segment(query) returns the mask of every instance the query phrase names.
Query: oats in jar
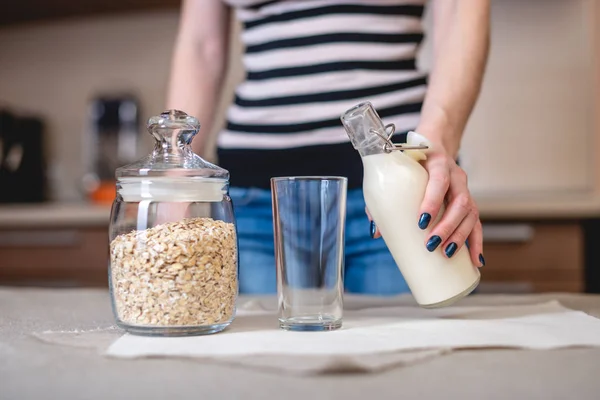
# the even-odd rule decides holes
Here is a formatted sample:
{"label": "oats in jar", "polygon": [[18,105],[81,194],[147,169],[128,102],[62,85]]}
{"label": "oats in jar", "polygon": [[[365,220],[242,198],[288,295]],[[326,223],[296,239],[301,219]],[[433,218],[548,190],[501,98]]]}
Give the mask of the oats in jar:
{"label": "oats in jar", "polygon": [[162,224],[148,229],[135,231],[117,236],[110,244],[111,280],[115,309],[119,319],[125,324],[182,327],[228,323],[233,317],[238,290],[237,277],[237,242],[235,228],[232,223],[206,218],[190,218],[178,222]]}

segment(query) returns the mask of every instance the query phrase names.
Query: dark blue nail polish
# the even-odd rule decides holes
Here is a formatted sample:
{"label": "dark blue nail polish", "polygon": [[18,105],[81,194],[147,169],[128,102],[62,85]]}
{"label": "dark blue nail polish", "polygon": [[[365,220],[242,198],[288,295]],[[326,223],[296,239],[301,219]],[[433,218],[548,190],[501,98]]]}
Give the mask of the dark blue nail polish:
{"label": "dark blue nail polish", "polygon": [[485,260],[482,254],[479,255],[479,260],[481,264],[481,266],[485,266]]}
{"label": "dark blue nail polish", "polygon": [[439,236],[435,235],[429,239],[429,240],[426,245],[426,247],[429,252],[433,252],[440,244],[441,243],[441,239]]}
{"label": "dark blue nail polish", "polygon": [[445,252],[446,256],[449,258],[453,256],[457,249],[457,247],[456,243],[452,242],[446,247]]}
{"label": "dark blue nail polish", "polygon": [[374,221],[371,221],[370,224],[370,234],[371,238],[374,238],[376,233],[376,225]]}
{"label": "dark blue nail polish", "polygon": [[466,247],[469,249],[470,249],[469,243],[467,238],[467,240],[465,242]]}
{"label": "dark blue nail polish", "polygon": [[421,214],[418,224],[419,228],[423,230],[426,229],[429,224],[431,219],[431,215],[428,213],[425,213]]}

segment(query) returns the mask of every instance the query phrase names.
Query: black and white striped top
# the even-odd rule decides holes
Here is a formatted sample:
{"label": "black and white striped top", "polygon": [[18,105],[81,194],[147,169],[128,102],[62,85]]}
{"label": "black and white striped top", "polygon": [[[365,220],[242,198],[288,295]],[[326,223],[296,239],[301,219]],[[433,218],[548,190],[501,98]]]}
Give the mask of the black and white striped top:
{"label": "black and white striped top", "polygon": [[219,164],[230,171],[232,186],[267,188],[271,176],[298,175],[340,175],[349,177],[349,187],[360,187],[362,178],[362,165],[357,153],[351,146],[339,119],[341,113],[361,101],[370,100],[386,123],[395,122],[397,133],[416,128],[427,87],[426,74],[416,69],[417,50],[423,38],[422,18],[425,0],[223,0],[235,9],[237,17],[243,22],[242,41],[245,46],[243,60],[247,78],[237,87],[234,101],[228,109],[227,123],[218,139]]}

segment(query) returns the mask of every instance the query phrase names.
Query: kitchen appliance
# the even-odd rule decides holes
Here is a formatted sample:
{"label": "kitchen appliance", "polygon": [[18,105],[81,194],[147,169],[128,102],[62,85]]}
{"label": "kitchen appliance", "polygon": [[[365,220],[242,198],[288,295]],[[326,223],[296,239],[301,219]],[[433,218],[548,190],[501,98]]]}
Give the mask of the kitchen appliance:
{"label": "kitchen appliance", "polygon": [[113,200],[115,195],[115,171],[118,167],[136,161],[138,154],[139,122],[139,103],[134,95],[112,95],[110,96],[99,96],[93,99],[89,105],[86,133],[84,140],[84,155],[86,173],[83,179],[83,187],[89,200],[96,203],[110,204]]}
{"label": "kitchen appliance", "polygon": [[0,203],[32,203],[45,201],[47,186],[45,170],[46,164],[44,145],[44,123],[40,118],[32,116],[18,116],[7,110],[0,110]]}

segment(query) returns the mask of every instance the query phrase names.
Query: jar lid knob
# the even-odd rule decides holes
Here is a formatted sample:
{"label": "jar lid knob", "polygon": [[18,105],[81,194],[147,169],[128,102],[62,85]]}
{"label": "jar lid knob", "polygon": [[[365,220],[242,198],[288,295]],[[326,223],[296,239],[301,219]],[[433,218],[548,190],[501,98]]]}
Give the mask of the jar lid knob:
{"label": "jar lid knob", "polygon": [[189,115],[182,111],[174,109],[163,111],[160,115],[149,118],[147,125],[148,131],[154,136],[156,140],[160,141],[173,136],[173,131],[177,130],[177,137],[186,144],[190,144],[193,138],[198,132],[201,126],[199,121],[194,117]]}

